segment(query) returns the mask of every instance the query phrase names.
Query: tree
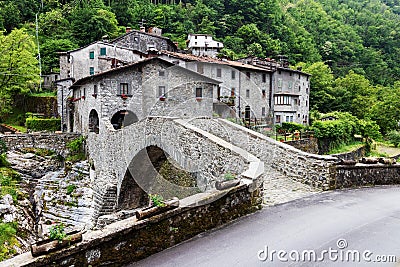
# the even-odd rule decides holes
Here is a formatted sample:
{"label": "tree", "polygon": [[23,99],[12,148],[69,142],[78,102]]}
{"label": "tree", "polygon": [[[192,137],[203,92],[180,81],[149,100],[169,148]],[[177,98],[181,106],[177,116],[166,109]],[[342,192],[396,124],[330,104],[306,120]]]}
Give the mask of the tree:
{"label": "tree", "polygon": [[10,111],[13,100],[17,95],[27,93],[37,85],[40,81],[38,65],[38,62],[36,58],[36,46],[33,38],[26,33],[25,30],[15,29],[9,34],[4,36],[4,31],[0,36],[0,54],[2,55],[0,58],[0,117],[2,117]]}

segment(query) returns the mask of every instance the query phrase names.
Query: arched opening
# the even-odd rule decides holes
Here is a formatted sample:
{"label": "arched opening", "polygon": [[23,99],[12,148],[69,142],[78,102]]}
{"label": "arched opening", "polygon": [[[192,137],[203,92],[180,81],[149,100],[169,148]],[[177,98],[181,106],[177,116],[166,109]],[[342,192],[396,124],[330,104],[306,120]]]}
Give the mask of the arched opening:
{"label": "arched opening", "polygon": [[137,115],[132,112],[133,111],[125,110],[121,110],[114,114],[112,118],[111,119],[111,123],[113,126],[115,130],[117,130],[130,125],[138,121]]}
{"label": "arched opening", "polygon": [[197,185],[197,181],[195,175],[180,168],[161,148],[154,146],[150,146],[139,151],[133,159],[132,159],[121,185],[118,201],[118,209],[132,209],[148,205],[149,199],[148,194],[156,194],[161,195],[165,200],[174,197],[183,198],[201,192]]}
{"label": "arched opening", "polygon": [[99,119],[97,111],[93,109],[93,110],[90,111],[89,118],[89,132],[95,132],[97,135],[99,132]]}

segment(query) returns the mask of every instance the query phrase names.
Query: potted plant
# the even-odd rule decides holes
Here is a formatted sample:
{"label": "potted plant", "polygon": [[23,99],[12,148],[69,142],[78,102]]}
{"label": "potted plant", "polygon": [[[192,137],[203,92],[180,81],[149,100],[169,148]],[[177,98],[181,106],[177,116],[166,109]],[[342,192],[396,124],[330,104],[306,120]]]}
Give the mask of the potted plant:
{"label": "potted plant", "polygon": [[236,175],[233,174],[229,172],[228,172],[224,174],[224,180],[220,181],[216,181],[215,186],[217,190],[224,190],[235,186],[239,184],[240,183],[240,179],[237,179]]}
{"label": "potted plant", "polygon": [[166,99],[167,98],[163,95],[159,97],[160,102],[161,101],[165,101]]}
{"label": "potted plant", "polygon": [[136,211],[135,215],[137,220],[145,219],[172,209],[179,207],[179,199],[175,197],[170,200],[166,201],[164,201],[163,197],[157,194],[151,194],[149,195],[150,199],[150,206],[145,208],[141,210]]}
{"label": "potted plant", "polygon": [[202,100],[202,97],[196,97],[196,101],[199,102]]}
{"label": "potted plant", "polygon": [[31,253],[34,257],[50,253],[51,252],[81,241],[82,241],[82,234],[80,231],[76,231],[65,233],[64,225],[61,223],[59,224],[53,225],[50,229],[49,239],[42,240],[31,245]]}
{"label": "potted plant", "polygon": [[129,97],[127,95],[123,94],[121,94],[121,98],[124,100],[125,100]]}

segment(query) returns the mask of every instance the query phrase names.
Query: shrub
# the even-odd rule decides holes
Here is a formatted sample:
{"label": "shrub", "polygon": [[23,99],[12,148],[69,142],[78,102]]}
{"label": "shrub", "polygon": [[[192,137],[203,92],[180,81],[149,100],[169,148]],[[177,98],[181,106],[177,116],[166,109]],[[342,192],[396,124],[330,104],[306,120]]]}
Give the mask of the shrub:
{"label": "shrub", "polygon": [[64,225],[62,223],[54,225],[50,229],[50,239],[54,240],[58,240],[60,242],[66,237],[65,228],[64,230]]}
{"label": "shrub", "polygon": [[283,122],[280,128],[281,129],[287,132],[289,132],[300,131],[304,129],[304,126],[301,124],[290,122]]}
{"label": "shrub", "polygon": [[14,246],[16,246],[18,243],[16,236],[18,226],[18,222],[13,222],[9,223],[0,223],[0,261],[2,261],[16,253]]}
{"label": "shrub", "polygon": [[0,153],[0,167],[7,167],[11,164],[7,161],[7,157],[6,153],[2,153],[1,155]]}
{"label": "shrub", "polygon": [[76,185],[72,184],[70,185],[68,185],[67,188],[67,194],[69,195],[76,189]]}
{"label": "shrub", "polygon": [[7,147],[5,142],[1,139],[0,140],[0,154],[6,153],[7,151]]}
{"label": "shrub", "polygon": [[84,143],[85,139],[83,136],[81,136],[71,141],[67,144],[67,148],[71,150],[70,151],[76,154],[82,152],[83,152]]}
{"label": "shrub", "polygon": [[159,207],[164,207],[165,205],[163,197],[157,194],[149,194],[150,200],[151,200],[151,204],[156,206]]}
{"label": "shrub", "polygon": [[390,143],[391,143],[396,147],[398,147],[400,144],[400,132],[398,131],[396,131],[392,130],[394,131],[389,132],[387,136]]}
{"label": "shrub", "polygon": [[229,172],[228,172],[224,174],[224,179],[227,180],[234,180],[236,178],[235,175],[234,175]]}
{"label": "shrub", "polygon": [[60,130],[61,123],[61,119],[55,118],[48,119],[36,118],[27,118],[26,121],[26,127],[34,131],[50,131],[52,132]]}

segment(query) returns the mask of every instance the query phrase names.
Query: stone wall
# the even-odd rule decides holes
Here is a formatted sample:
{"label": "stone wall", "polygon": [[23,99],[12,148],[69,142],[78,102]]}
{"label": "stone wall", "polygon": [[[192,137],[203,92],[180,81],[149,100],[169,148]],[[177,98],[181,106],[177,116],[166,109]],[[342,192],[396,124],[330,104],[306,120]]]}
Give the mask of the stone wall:
{"label": "stone wall", "polygon": [[220,119],[215,120],[205,119],[197,119],[190,122],[194,125],[219,137],[234,145],[239,147],[251,153],[264,162],[266,173],[270,167],[277,170],[286,176],[293,179],[312,186],[326,190],[331,189],[331,184],[335,183],[334,173],[331,172],[330,167],[334,165],[339,159],[329,156],[324,156],[303,152],[291,146],[274,140],[266,136],[226,120]]}
{"label": "stone wall", "polygon": [[4,141],[9,149],[27,148],[28,147],[49,149],[55,151],[59,154],[65,157],[68,153],[68,149],[66,147],[67,143],[80,136],[79,134],[68,133],[58,134],[40,133],[35,134],[20,134],[4,135],[0,135],[0,139]]}
{"label": "stone wall", "polygon": [[394,164],[395,165],[373,164],[368,165],[366,164],[359,164],[355,165],[339,165],[334,168],[336,178],[336,182],[333,186],[333,189],[345,188],[362,186],[383,185],[396,184],[400,184],[400,165]]}
{"label": "stone wall", "polygon": [[30,253],[25,253],[3,263],[7,266],[119,266],[137,261],[184,241],[201,233],[229,222],[239,217],[255,211],[260,208],[262,184],[252,182],[241,184],[229,190],[196,195],[182,200],[179,208],[139,221],[133,217],[114,223],[99,231],[90,231],[84,234],[82,242],[68,248],[43,256],[33,258]]}
{"label": "stone wall", "polygon": [[354,160],[356,161],[365,156],[366,152],[366,150],[365,146],[363,146],[353,151],[345,153],[336,154],[332,154],[331,156],[336,157],[343,160]]}
{"label": "stone wall", "polygon": [[319,150],[318,149],[318,139],[314,138],[305,138],[305,139],[289,141],[286,141],[285,143],[294,147],[300,150],[305,152],[314,154],[318,154]]}

